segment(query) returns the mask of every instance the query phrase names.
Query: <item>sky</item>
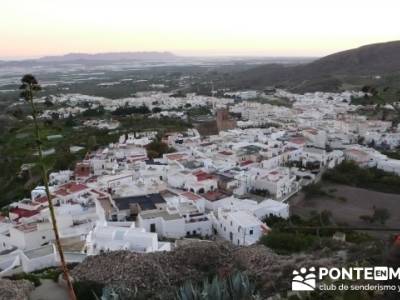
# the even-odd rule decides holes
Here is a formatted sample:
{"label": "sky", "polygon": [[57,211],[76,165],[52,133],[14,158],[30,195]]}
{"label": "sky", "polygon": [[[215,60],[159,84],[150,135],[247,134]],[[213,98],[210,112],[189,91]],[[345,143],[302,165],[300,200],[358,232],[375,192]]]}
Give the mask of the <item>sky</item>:
{"label": "sky", "polygon": [[170,51],[179,55],[189,55],[288,56],[320,56],[366,44],[396,40],[400,40],[400,29],[398,15],[400,11],[400,0],[202,0],[18,0],[0,0],[0,58],[25,58],[81,52],[91,53],[129,51]]}

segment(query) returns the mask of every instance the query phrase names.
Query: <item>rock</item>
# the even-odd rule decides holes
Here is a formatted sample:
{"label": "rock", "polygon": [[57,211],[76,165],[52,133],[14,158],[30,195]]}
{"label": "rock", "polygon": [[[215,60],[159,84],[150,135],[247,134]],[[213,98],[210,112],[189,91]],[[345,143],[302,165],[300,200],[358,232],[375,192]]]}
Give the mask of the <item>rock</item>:
{"label": "rock", "polygon": [[126,291],[138,291],[139,295],[130,295],[131,298],[162,299],[175,299],[176,289],[186,281],[199,282],[213,274],[225,276],[239,269],[245,271],[253,280],[257,281],[257,286],[262,286],[261,291],[263,296],[271,296],[279,290],[288,291],[293,270],[301,266],[328,266],[337,262],[340,258],[322,257],[319,253],[286,256],[276,254],[263,245],[255,245],[247,247],[236,247],[226,242],[199,242],[178,247],[174,251],[143,254],[122,251],[106,253],[101,255],[88,257],[85,261],[72,270],[72,277],[78,281],[90,280]]}
{"label": "rock", "polygon": [[5,279],[0,279],[0,300],[28,300],[30,292],[34,289],[34,285],[30,281],[24,280],[17,280],[17,281]]}

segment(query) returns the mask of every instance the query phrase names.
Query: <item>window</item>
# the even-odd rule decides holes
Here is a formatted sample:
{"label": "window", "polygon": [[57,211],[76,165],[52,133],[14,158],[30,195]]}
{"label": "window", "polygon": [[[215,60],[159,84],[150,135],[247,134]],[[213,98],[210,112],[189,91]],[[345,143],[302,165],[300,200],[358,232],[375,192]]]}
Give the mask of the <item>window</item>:
{"label": "window", "polygon": [[253,235],[253,230],[252,228],[249,232],[250,235]]}
{"label": "window", "polygon": [[47,238],[44,236],[42,236],[43,241],[45,239]]}
{"label": "window", "polygon": [[226,227],[224,225],[224,231],[226,231]]}
{"label": "window", "polygon": [[230,223],[231,227],[233,224],[232,220]]}

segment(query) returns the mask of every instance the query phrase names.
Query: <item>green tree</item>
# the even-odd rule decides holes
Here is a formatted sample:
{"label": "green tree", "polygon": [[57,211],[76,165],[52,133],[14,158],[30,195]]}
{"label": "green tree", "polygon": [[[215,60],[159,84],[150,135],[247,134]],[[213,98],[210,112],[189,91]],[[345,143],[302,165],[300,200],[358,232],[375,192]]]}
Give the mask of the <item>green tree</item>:
{"label": "green tree", "polygon": [[73,114],[69,114],[69,115],[65,122],[65,126],[69,127],[73,127],[77,125],[76,121],[75,121],[73,116],[71,115]]}
{"label": "green tree", "polygon": [[89,137],[87,143],[87,147],[88,151],[92,151],[96,149],[98,145],[97,142],[96,136],[93,135]]}
{"label": "green tree", "polygon": [[376,103],[376,108],[379,109],[387,105],[391,106],[394,109],[398,116],[399,119],[400,117],[400,89],[390,87],[378,88],[371,86],[364,86],[362,89],[363,92],[368,93],[374,100],[375,105]]}
{"label": "green tree", "polygon": [[40,166],[41,171],[41,175],[44,185],[49,207],[50,215],[51,220],[55,237],[56,246],[60,257],[61,264],[63,271],[65,279],[67,283],[70,299],[76,300],[75,294],[65,259],[64,254],[60,240],[54,208],[49,189],[48,178],[48,171],[45,165],[43,156],[42,151],[42,143],[40,130],[39,125],[37,118],[37,110],[33,99],[35,93],[41,90],[41,87],[36,79],[33,75],[28,74],[23,76],[21,80],[22,84],[20,87],[21,93],[21,97],[25,99],[29,103],[31,107],[31,111],[34,124],[34,128],[36,141],[36,145],[38,150],[38,163]]}
{"label": "green tree", "polygon": [[375,208],[374,206],[374,211],[372,217],[373,220],[378,222],[382,224],[383,226],[386,222],[388,218],[389,220],[390,215],[389,211],[385,208]]}
{"label": "green tree", "polygon": [[52,107],[54,105],[50,98],[51,97],[46,97],[45,102],[44,101],[45,106],[50,107]]}
{"label": "green tree", "polygon": [[70,145],[66,144],[62,144],[58,149],[55,163],[53,167],[56,170],[63,170],[70,169],[74,164],[76,159],[75,155],[72,154],[70,150]]}
{"label": "green tree", "polygon": [[163,110],[159,107],[153,107],[152,112],[155,113],[159,113]]}
{"label": "green tree", "polygon": [[163,154],[173,152],[175,151],[175,149],[168,147],[169,146],[158,139],[156,139],[146,147],[147,151],[148,157],[152,159],[161,157]]}

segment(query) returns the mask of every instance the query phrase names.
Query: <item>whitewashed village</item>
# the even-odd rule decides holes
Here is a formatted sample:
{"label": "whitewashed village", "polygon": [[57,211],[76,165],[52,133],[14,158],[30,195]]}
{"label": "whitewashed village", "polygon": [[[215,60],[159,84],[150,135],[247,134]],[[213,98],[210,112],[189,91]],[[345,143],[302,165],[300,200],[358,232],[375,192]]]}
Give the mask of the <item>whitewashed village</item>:
{"label": "whitewashed village", "polygon": [[[81,262],[88,256],[120,250],[144,253],[173,250],[182,243],[195,239],[204,240],[225,240],[237,246],[247,246],[257,243],[261,237],[270,233],[271,229],[264,221],[265,217],[272,215],[287,219],[290,215],[291,197],[307,185],[317,182],[325,171],[338,165],[344,160],[352,160],[361,166],[374,167],[400,175],[400,161],[390,158],[369,146],[372,142],[391,149],[400,145],[400,127],[393,128],[391,122],[372,120],[356,113],[357,106],[350,104],[351,97],[361,97],[361,92],[291,94],[283,90],[275,90],[274,96],[288,98],[292,107],[279,106],[243,100],[261,95],[259,91],[244,91],[228,94],[223,98],[193,95],[177,98],[161,92],[146,92],[134,98],[116,100],[72,94],[53,97],[52,102],[62,103],[66,106],[56,112],[62,117],[68,117],[85,110],[79,105],[86,102],[92,108],[100,106],[111,112],[121,106],[146,106],[150,109],[160,107],[161,111],[151,115],[155,122],[163,116],[186,118],[185,111],[176,108],[205,106],[210,109],[218,127],[218,134],[201,135],[195,127],[182,132],[169,132],[162,135],[152,131],[134,132],[122,135],[114,143],[87,154],[72,170],[61,170],[49,174],[51,200],[54,204],[59,231],[67,263]],[[8,276],[22,272],[30,272],[59,264],[59,258],[53,242],[54,236],[44,187],[38,186],[31,191],[31,198],[17,199],[8,208],[8,214],[0,217],[0,276]],[[173,150],[159,158],[150,158],[145,147],[155,139],[159,139]],[[118,128],[118,121],[98,120],[84,125],[112,129]],[[46,118],[56,111],[43,111],[41,118]],[[234,119],[231,114],[241,115],[239,119]]]}

